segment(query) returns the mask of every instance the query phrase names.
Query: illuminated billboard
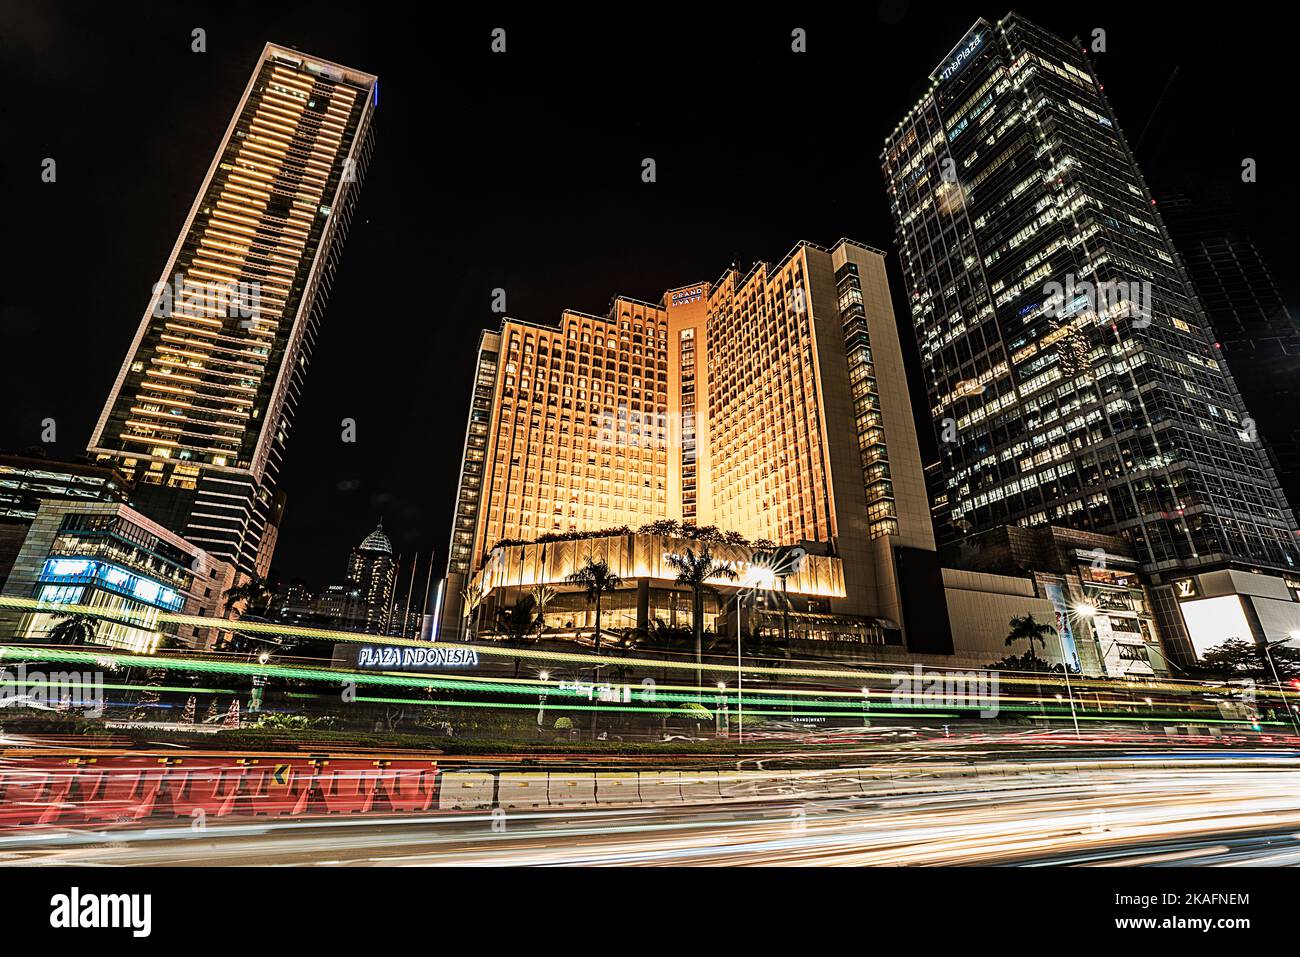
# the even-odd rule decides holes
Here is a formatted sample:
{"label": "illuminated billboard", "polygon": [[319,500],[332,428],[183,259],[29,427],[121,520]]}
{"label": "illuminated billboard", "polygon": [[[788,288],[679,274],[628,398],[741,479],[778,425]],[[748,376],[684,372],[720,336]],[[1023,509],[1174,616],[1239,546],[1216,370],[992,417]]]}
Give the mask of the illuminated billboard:
{"label": "illuminated billboard", "polygon": [[1256,640],[1239,596],[1225,595],[1217,597],[1181,602],[1179,606],[1187,627],[1188,634],[1198,659],[1209,649],[1231,639],[1238,639],[1252,643]]}

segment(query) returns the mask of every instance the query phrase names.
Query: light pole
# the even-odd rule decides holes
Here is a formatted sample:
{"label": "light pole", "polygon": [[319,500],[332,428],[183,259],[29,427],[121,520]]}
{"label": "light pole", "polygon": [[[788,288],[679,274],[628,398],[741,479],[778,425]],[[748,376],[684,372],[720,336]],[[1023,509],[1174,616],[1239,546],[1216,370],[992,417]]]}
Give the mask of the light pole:
{"label": "light pole", "polygon": [[741,599],[742,593],[737,591],[737,690],[738,734],[738,743],[743,744],[743,683],[742,660]]}
{"label": "light pole", "polygon": [[539,690],[539,710],[537,716],[537,725],[540,731],[544,726],[544,713],[548,689],[547,685],[550,679],[550,673],[544,670],[539,673],[539,677],[543,685]]}
{"label": "light pole", "polygon": [[1271,647],[1286,644],[1289,638],[1271,642],[1265,641],[1263,647],[1281,697],[1290,717],[1294,729],[1300,735],[1300,721],[1286,694],[1283,683],[1281,681],[1271,654]]}
{"label": "light pole", "polygon": [[[1062,659],[1062,665],[1065,677],[1066,689],[1071,715],[1076,736],[1079,734],[1079,726],[1070,681],[1070,663],[1065,649],[1063,631],[1058,628],[1058,642],[1060,646]],[[1091,613],[1095,613],[1095,608],[1089,605],[1080,605],[1078,610],[1084,608],[1091,609]],[[1079,611],[1086,616],[1090,613]]]}
{"label": "light pole", "polygon": [[[250,713],[260,711],[263,699],[266,676],[262,673],[253,675],[249,704]],[[258,664],[265,666],[269,661],[271,656],[269,651],[263,650],[257,657]]]}
{"label": "light pole", "polygon": [[725,682],[719,681],[716,686],[717,690],[715,713],[715,733],[720,736],[723,732],[723,716],[725,705],[725,693],[726,687]]}
{"label": "light pole", "polygon": [[[743,745],[743,654],[741,609],[742,611],[742,599],[745,593],[744,589],[738,589],[736,596],[737,682],[738,743]],[[775,585],[776,571],[770,564],[754,566],[751,570],[751,586],[750,590],[751,602],[758,589],[770,590]]]}
{"label": "light pole", "polygon": [[1105,675],[1109,673],[1105,657],[1105,651],[1098,636],[1095,620],[1098,610],[1097,605],[1086,599],[1075,604],[1073,610],[1076,617],[1087,621],[1090,637],[1102,674]]}

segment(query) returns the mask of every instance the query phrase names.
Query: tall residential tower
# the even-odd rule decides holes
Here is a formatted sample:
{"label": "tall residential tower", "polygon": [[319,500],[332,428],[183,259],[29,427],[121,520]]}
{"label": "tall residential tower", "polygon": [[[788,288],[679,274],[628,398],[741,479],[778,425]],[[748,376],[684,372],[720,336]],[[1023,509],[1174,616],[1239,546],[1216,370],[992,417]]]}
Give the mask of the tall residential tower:
{"label": "tall residential tower", "polygon": [[131,505],[164,526],[246,572],[267,573],[279,507],[277,478],[307,367],[372,146],[371,123],[378,88],[375,76],[267,43],[228,126],[157,285],[89,442],[90,454],[123,470],[136,483]]}

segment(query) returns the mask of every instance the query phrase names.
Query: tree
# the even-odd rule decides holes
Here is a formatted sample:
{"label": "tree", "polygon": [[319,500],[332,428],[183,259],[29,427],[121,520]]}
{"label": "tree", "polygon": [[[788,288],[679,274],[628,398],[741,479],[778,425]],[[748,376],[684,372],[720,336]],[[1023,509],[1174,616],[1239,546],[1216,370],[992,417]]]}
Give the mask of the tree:
{"label": "tree", "polygon": [[735,572],[729,565],[714,560],[706,544],[697,555],[692,548],[687,548],[684,555],[669,554],[666,559],[669,566],[677,570],[676,582],[691,589],[693,601],[693,626],[695,642],[696,673],[697,687],[702,687],[703,618],[704,592],[718,593],[707,581],[714,578],[733,580],[737,577]]}
{"label": "tree", "polygon": [[[223,592],[225,614],[229,618],[235,605],[243,601],[245,607],[238,616],[239,620],[262,621],[268,620],[277,589],[271,582],[255,574],[251,574],[243,581],[236,584]],[[285,638],[233,628],[227,647],[232,651],[241,653],[255,649],[260,642],[282,648]]]}
{"label": "tree", "polygon": [[[783,643],[768,631],[761,628],[743,629],[740,634],[741,651],[746,657],[766,659],[770,660],[788,657],[788,652]],[[734,659],[736,652],[736,637],[729,633],[719,635],[715,634],[707,643],[710,654],[724,654]]]}
{"label": "tree", "polygon": [[531,595],[537,609],[538,621],[537,626],[539,633],[545,629],[545,616],[547,609],[557,594],[554,588],[546,585],[538,585],[532,590]]}
{"label": "tree", "polygon": [[596,610],[594,644],[596,654],[600,653],[601,639],[602,598],[604,593],[616,590],[622,583],[621,578],[612,572],[605,560],[594,561],[589,557],[584,565],[565,579],[570,583],[584,587],[587,603],[594,602]]}
{"label": "tree", "polygon": [[1036,622],[1032,614],[1012,618],[1009,623],[1011,630],[1006,639],[1005,645],[1010,646],[1020,641],[1025,641],[1029,642],[1028,658],[1036,658],[1034,642],[1041,642],[1045,654],[1047,647],[1047,636],[1055,631],[1054,627],[1049,624]]}
{"label": "tree", "polygon": [[[527,644],[531,636],[540,629],[543,620],[537,609],[537,603],[532,595],[525,595],[511,607],[500,609],[497,614],[497,624],[507,643],[515,647],[521,647]],[[520,665],[520,657],[514,657],[514,677],[518,677]]]}
{"label": "tree", "polygon": [[60,620],[49,629],[47,636],[54,643],[77,645],[93,643],[97,636],[100,619],[90,615],[78,613],[57,613],[53,615]]}
{"label": "tree", "polygon": [[1062,666],[1053,666],[1047,661],[1037,656],[1030,650],[1021,655],[1009,655],[1000,660],[986,665],[987,670],[1006,670],[1036,673],[1048,673],[1059,670]]}
{"label": "tree", "polygon": [[266,579],[254,574],[248,576],[244,581],[231,587],[223,593],[225,600],[224,605],[226,616],[229,617],[234,606],[241,601],[245,602],[245,609],[241,617],[260,616],[266,615],[275,596],[275,590]]}
{"label": "tree", "polygon": [[661,651],[675,651],[679,648],[688,648],[692,638],[692,632],[688,629],[672,626],[662,618],[656,618],[641,630],[640,643],[646,647]]}
{"label": "tree", "polygon": [[484,592],[473,582],[463,587],[461,593],[465,626],[464,631],[467,640],[472,640],[473,636],[471,626],[476,624],[476,613],[483,600]]}
{"label": "tree", "polygon": [[150,712],[156,709],[161,700],[160,688],[166,673],[163,669],[147,669],[146,674],[146,681],[145,686],[139,694],[134,708],[130,716],[131,721],[146,721],[150,716]]}
{"label": "tree", "polygon": [[674,519],[661,519],[641,526],[637,531],[641,533],[658,535],[670,537],[680,537],[682,533],[682,525]]}
{"label": "tree", "polygon": [[1274,646],[1267,652],[1256,642],[1234,637],[1206,650],[1194,670],[1204,676],[1231,679],[1249,678],[1258,681],[1271,683],[1274,679],[1273,669],[1276,668],[1277,677],[1283,680],[1300,677],[1300,649],[1287,646]]}

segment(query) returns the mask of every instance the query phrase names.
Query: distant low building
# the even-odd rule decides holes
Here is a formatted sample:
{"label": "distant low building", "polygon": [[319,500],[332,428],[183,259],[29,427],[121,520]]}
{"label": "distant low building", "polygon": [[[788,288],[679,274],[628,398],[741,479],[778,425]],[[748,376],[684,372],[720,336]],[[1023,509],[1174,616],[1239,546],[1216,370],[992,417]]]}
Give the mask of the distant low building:
{"label": "distant low building", "polygon": [[[309,627],[316,627],[374,634],[400,634],[401,608],[396,607],[395,595],[397,562],[394,557],[391,542],[383,530],[382,523],[349,552],[345,581],[316,592],[302,585],[294,585],[278,596],[272,606],[272,616],[278,621]],[[419,633],[418,623],[414,633]]]}
{"label": "distant low building", "polygon": [[50,631],[64,616],[58,606],[87,607],[100,621],[94,643],[147,654],[170,642],[191,649],[208,649],[215,646],[221,627],[160,621],[164,613],[221,618],[225,591],[235,583],[235,566],[215,558],[122,503],[44,500],[39,507],[3,590],[6,597],[33,598],[44,603],[40,610],[27,612],[5,611],[5,631],[20,640],[46,641]]}
{"label": "distant low building", "polygon": [[[983,644],[994,660],[1016,650],[1003,648],[1011,607],[990,614],[968,605],[969,596],[954,596],[954,592],[1008,591],[992,578],[1001,577],[1023,582],[1028,595],[1040,600],[1038,619],[1054,626],[1061,640],[1049,642],[1045,655],[1054,662],[1074,658],[1085,674],[1117,676],[1167,674],[1170,665],[1157,628],[1150,590],[1140,574],[1136,556],[1124,540],[1114,536],[1053,526],[1039,527],[1004,526],[964,539],[943,552],[950,615],[954,622],[956,644],[968,650]],[[986,632],[991,642],[978,637]]]}
{"label": "distant low building", "polygon": [[126,502],[130,484],[126,476],[113,467],[50,459],[41,454],[0,454],[0,585],[6,580],[31,525],[43,500]]}

